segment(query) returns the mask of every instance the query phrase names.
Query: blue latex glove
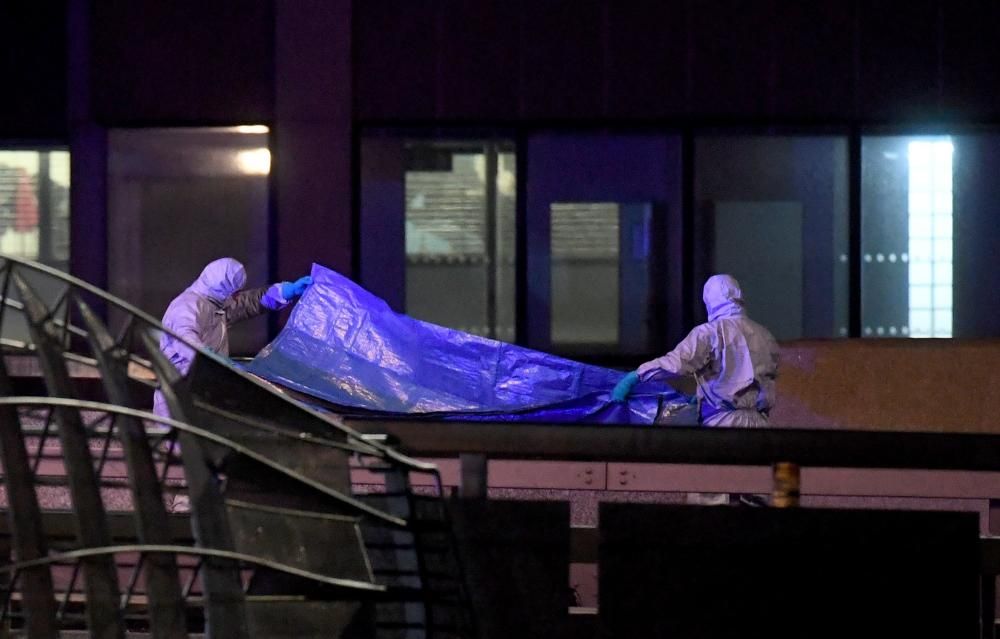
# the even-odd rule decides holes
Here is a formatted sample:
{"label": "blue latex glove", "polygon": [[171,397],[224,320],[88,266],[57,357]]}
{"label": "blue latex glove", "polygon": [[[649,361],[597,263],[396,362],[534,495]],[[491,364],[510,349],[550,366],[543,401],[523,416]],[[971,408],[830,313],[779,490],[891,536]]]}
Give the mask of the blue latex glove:
{"label": "blue latex glove", "polygon": [[286,300],[292,300],[302,295],[308,286],[312,284],[312,276],[305,276],[298,279],[294,282],[284,282],[280,283],[280,289],[282,297]]}
{"label": "blue latex glove", "polygon": [[611,393],[612,400],[615,402],[622,402],[626,400],[634,386],[638,383],[639,379],[638,373],[633,371],[620,380]]}

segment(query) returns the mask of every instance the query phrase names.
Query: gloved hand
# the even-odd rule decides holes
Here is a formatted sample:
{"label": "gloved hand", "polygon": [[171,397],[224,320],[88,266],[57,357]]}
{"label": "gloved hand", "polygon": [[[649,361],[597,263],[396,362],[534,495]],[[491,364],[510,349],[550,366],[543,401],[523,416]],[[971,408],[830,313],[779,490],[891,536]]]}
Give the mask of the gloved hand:
{"label": "gloved hand", "polygon": [[639,377],[637,372],[633,371],[628,374],[620,380],[611,393],[612,400],[615,402],[622,402],[626,400],[634,386],[638,383]]}
{"label": "gloved hand", "polygon": [[286,300],[292,300],[302,295],[306,289],[313,281],[311,276],[305,276],[298,279],[294,282],[283,282],[279,284],[282,297]]}

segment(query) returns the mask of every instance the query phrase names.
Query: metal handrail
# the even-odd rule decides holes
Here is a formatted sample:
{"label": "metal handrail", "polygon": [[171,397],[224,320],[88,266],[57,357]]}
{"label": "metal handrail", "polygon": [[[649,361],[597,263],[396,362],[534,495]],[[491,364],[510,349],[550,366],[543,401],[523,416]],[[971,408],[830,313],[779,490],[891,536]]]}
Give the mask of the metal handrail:
{"label": "metal handrail", "polygon": [[0,397],[0,405],[66,407],[122,415],[155,422],[193,435],[201,439],[224,446],[238,453],[265,465],[358,511],[396,527],[405,528],[408,523],[403,519],[390,515],[372,507],[350,496],[345,495],[280,464],[249,448],[227,438],[190,424],[144,411],[101,402],[63,398],[55,398],[24,396]]}
{"label": "metal handrail", "polygon": [[161,545],[127,544],[111,546],[81,549],[51,554],[45,557],[0,566],[0,574],[16,573],[28,568],[66,563],[76,560],[92,557],[125,553],[165,553],[235,560],[289,574],[333,586],[382,594],[388,590],[385,586],[367,582],[330,577],[264,558],[236,551],[178,545]]}

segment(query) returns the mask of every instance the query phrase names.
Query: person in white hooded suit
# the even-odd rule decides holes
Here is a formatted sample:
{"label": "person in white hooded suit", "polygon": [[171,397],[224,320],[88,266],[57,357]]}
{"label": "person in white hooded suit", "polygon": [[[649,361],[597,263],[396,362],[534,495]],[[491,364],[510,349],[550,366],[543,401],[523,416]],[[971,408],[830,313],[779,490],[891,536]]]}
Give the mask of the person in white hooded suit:
{"label": "person in white hooded suit", "polygon": [[707,426],[738,427],[760,427],[768,425],[768,415],[775,402],[775,380],[778,366],[779,350],[775,339],[767,329],[747,317],[739,284],[732,276],[721,274],[710,277],[704,286],[703,299],[708,315],[708,322],[695,327],[673,350],[663,356],[644,363],[622,380],[611,394],[616,401],[623,401],[636,383],[679,376],[694,376],[697,386],[701,424]]}
{"label": "person in white hooded suit", "polygon": [[[235,259],[227,257],[215,260],[207,265],[196,280],[170,303],[162,319],[163,326],[185,340],[188,344],[166,333],[161,336],[160,349],[183,376],[187,374],[196,353],[187,344],[208,349],[225,357],[229,355],[229,327],[236,323],[262,314],[270,310],[280,310],[302,294],[312,281],[310,275],[300,278],[294,282],[282,282],[259,288],[244,289],[246,282],[245,267]],[[163,395],[158,391],[154,395],[154,412],[159,415],[170,416]]]}

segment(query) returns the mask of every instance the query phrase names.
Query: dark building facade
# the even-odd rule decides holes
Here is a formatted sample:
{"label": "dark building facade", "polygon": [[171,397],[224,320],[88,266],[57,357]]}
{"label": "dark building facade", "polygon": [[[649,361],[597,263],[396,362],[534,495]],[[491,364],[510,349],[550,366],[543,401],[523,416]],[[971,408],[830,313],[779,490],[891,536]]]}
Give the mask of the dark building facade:
{"label": "dark building facade", "polygon": [[[708,272],[726,269],[743,276],[753,311],[785,339],[907,335],[988,337],[1000,335],[999,303],[980,294],[998,284],[994,246],[1000,202],[991,162],[1000,153],[998,88],[1000,7],[995,2],[885,1],[671,0],[657,3],[611,1],[286,0],[187,2],[68,0],[5,4],[0,10],[4,96],[0,101],[0,149],[69,150],[68,269],[86,280],[135,299],[155,314],[171,290],[192,277],[203,254],[237,254],[263,279],[292,278],[317,261],[354,276],[401,311],[475,332],[581,356],[641,356],[661,350],[700,317],[700,283]],[[268,149],[269,166],[240,165],[245,152]],[[236,169],[212,164],[223,152],[235,154]],[[246,351],[260,345],[265,327],[246,337]]]}

